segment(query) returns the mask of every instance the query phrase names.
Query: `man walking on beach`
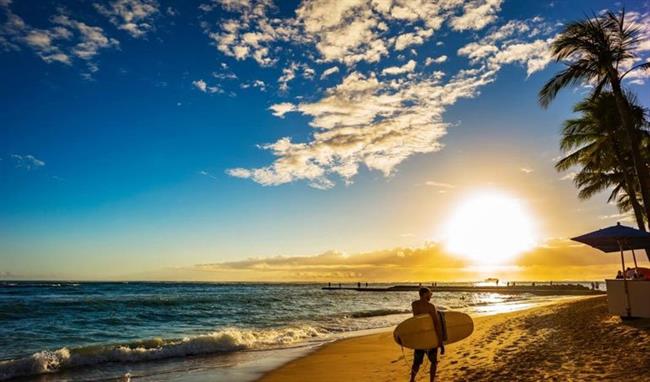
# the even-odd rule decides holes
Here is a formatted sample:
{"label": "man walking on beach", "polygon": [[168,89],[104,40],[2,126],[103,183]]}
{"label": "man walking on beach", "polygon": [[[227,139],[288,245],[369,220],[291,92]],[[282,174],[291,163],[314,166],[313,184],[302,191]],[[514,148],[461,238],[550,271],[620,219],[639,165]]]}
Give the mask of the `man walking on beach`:
{"label": "man walking on beach", "polygon": [[[442,331],[442,325],[435,306],[430,302],[432,293],[428,288],[424,287],[419,289],[419,300],[414,301],[412,304],[413,315],[430,314],[433,320],[434,328],[439,338],[443,338]],[[417,374],[426,354],[431,364],[430,369],[430,381],[433,382],[435,378],[437,363],[437,348],[427,350],[416,350],[415,349],[410,381],[414,382]],[[444,354],[444,348],[441,341],[441,354]]]}

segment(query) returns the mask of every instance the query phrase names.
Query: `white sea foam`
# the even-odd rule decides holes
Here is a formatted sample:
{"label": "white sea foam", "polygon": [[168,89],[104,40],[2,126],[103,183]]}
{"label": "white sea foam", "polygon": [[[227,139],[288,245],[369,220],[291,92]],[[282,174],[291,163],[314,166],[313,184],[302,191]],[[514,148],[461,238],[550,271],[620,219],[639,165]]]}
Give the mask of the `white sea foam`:
{"label": "white sea foam", "polygon": [[109,362],[135,362],[155,360],[192,355],[286,347],[311,338],[318,338],[328,334],[323,330],[306,325],[302,326],[271,329],[251,329],[229,328],[202,335],[177,339],[156,339],[123,345],[80,348],[74,349],[63,348],[55,351],[42,351],[27,357],[0,362],[0,380],[5,380],[21,376],[34,375],[54,372],[75,367],[96,365]]}

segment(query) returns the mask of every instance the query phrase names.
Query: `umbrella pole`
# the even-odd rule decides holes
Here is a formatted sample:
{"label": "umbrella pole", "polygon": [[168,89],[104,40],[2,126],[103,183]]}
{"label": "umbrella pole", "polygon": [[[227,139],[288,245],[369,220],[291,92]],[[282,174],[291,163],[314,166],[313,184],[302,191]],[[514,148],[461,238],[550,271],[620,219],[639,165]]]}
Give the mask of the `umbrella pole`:
{"label": "umbrella pole", "polygon": [[625,300],[625,306],[627,317],[631,317],[631,311],[629,295],[628,290],[627,277],[625,268],[624,253],[623,248],[620,241],[617,240],[619,247],[621,255],[621,259],[623,270],[623,280],[624,284]]}
{"label": "umbrella pole", "polygon": [[633,261],[634,261],[635,268],[638,272],[638,267],[636,258],[634,250],[632,248]]}

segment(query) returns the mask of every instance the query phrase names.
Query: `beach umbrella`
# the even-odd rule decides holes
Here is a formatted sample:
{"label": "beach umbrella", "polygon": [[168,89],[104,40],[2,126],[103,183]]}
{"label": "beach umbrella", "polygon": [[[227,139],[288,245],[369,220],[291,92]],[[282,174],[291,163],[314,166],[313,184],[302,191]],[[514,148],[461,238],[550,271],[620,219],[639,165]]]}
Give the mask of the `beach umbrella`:
{"label": "beach umbrella", "polygon": [[582,235],[571,239],[588,245],[607,253],[623,250],[645,249],[646,247],[650,247],[650,233],[645,232],[634,228],[625,226],[618,223],[616,225],[605,228]]}
{"label": "beach umbrella", "polygon": [[612,252],[620,251],[622,256],[623,272],[625,272],[623,251],[632,250],[635,266],[636,269],[638,267],[634,250],[650,248],[650,233],[645,232],[634,228],[625,226],[618,223],[616,225],[605,228],[582,235],[571,239],[588,245],[607,253]]}
{"label": "beach umbrella", "polygon": [[632,251],[635,267],[638,268],[634,250],[650,248],[650,233],[645,232],[631,227],[624,226],[618,223],[614,226],[611,226],[576,237],[572,238],[572,240],[583,243],[607,253],[612,252],[620,251],[624,286],[626,297],[628,316],[630,315],[630,307],[624,256],[624,251],[628,250]]}

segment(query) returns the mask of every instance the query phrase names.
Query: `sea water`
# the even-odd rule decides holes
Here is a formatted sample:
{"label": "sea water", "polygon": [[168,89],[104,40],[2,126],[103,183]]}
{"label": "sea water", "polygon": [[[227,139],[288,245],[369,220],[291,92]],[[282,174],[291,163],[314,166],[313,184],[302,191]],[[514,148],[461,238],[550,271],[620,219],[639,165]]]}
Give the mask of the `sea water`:
{"label": "sea water", "polygon": [[[170,380],[182,373],[184,380],[241,381],[253,379],[265,370],[318,345],[347,334],[392,326],[408,316],[411,302],[418,297],[416,292],[394,292],[380,293],[339,290],[333,291],[322,290],[322,284],[233,284],[203,283],[148,283],[0,282],[0,380],[14,379],[46,381],[107,380],[138,378],[145,380]],[[523,294],[465,293],[435,293],[433,302],[446,308],[474,313],[493,313],[523,308],[546,298]]]}

